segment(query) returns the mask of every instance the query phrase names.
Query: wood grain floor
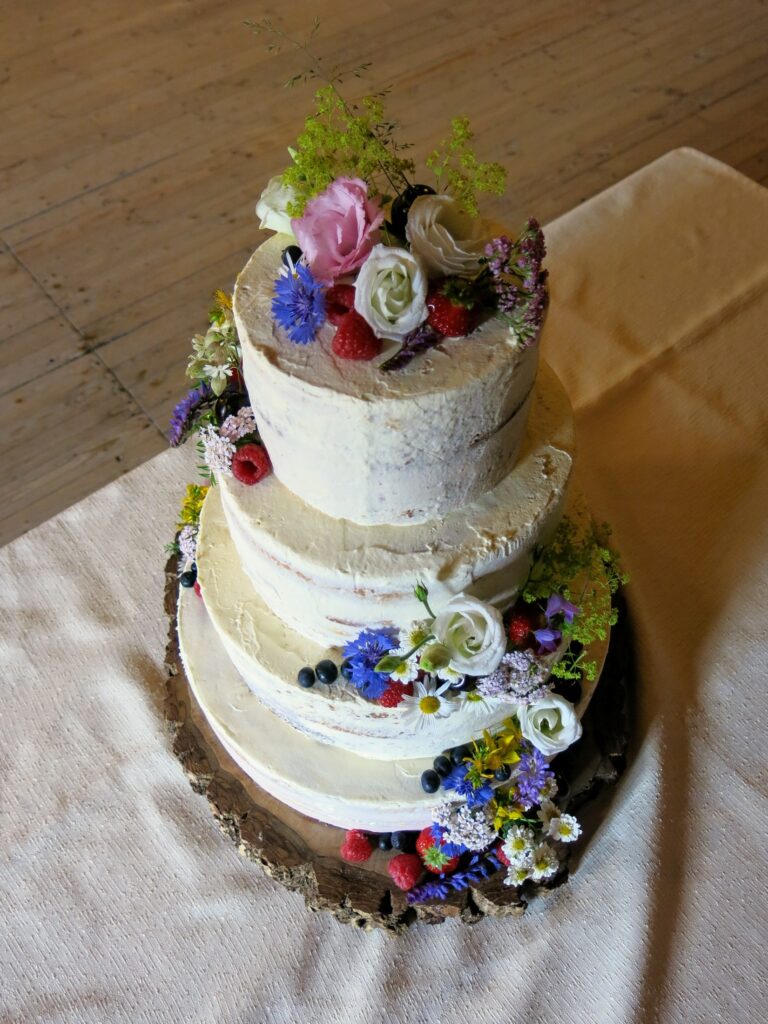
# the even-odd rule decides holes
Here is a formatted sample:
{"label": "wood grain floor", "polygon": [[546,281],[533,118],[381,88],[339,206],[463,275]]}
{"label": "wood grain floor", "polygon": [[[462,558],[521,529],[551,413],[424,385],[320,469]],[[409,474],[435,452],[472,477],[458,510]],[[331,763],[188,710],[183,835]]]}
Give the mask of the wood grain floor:
{"label": "wood grain floor", "polygon": [[184,369],[190,334],[202,327],[214,288],[229,288],[249,253],[262,240],[252,208],[267,177],[281,169],[310,102],[309,89],[285,93],[280,84],[301,66],[293,52],[270,56],[242,22],[270,14],[287,30],[304,36],[315,13],[322,20],[317,46],[329,63],[372,60],[371,86],[393,85],[391,108],[419,161],[444,133],[450,115],[471,114],[480,152],[505,163],[511,176],[508,195],[491,211],[513,225],[530,213],[548,221],[675,146],[693,145],[768,184],[768,6],[760,0],[632,0],[564,2],[393,0],[370,5],[328,0],[271,5],[247,0],[13,0],[0,8],[0,182],[0,443],[4,465],[0,543],[11,539],[162,450],[168,413],[185,388]]}

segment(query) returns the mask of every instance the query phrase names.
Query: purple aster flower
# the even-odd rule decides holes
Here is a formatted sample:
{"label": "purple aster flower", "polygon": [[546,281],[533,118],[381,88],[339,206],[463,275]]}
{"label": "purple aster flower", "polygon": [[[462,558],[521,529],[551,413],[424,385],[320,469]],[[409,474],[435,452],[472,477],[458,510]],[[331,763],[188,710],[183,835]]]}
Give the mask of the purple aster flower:
{"label": "purple aster flower", "polygon": [[539,645],[537,654],[550,653],[556,650],[559,642],[562,637],[561,631],[550,626],[547,626],[533,631],[533,634]]}
{"label": "purple aster flower", "polygon": [[294,266],[294,272],[285,267],[275,282],[275,295],[272,302],[272,313],[275,320],[286,332],[291,341],[304,345],[313,341],[325,321],[326,315],[325,299],[323,286],[313,278],[309,268],[300,263]]}
{"label": "purple aster flower", "polygon": [[198,412],[213,400],[213,392],[207,383],[203,383],[198,387],[190,391],[175,407],[170,422],[168,436],[170,445],[176,447],[180,445],[195,426],[195,420]]}
{"label": "purple aster flower", "polygon": [[352,671],[350,682],[366,697],[373,700],[378,699],[385,691],[389,683],[389,674],[375,671],[375,667],[382,658],[397,645],[397,632],[391,628],[375,631],[363,630],[354,641],[350,641],[344,648],[344,658],[349,661]]}
{"label": "purple aster flower", "polygon": [[530,744],[526,744],[516,767],[516,773],[514,779],[517,800],[526,810],[541,803],[542,795],[554,777],[554,773],[550,770],[546,759],[542,753]]}
{"label": "purple aster flower", "polygon": [[565,621],[569,624],[573,622],[575,616],[580,613],[580,608],[560,595],[558,594],[552,594],[548,600],[545,612],[548,623],[558,614],[562,614]]}

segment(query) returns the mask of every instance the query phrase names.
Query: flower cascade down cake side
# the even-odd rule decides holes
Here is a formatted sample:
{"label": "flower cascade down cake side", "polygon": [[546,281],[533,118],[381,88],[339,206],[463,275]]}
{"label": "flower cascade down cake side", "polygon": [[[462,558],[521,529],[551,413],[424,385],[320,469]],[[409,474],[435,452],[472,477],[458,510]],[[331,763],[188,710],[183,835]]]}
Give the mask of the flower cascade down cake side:
{"label": "flower cascade down cake side", "polygon": [[386,869],[411,902],[437,898],[500,870],[513,888],[548,882],[558,875],[566,846],[579,838],[580,824],[558,801],[557,757],[578,741],[615,614],[612,598],[625,576],[570,480],[574,457],[573,418],[564,388],[538,353],[548,302],[545,235],[532,218],[516,237],[493,229],[478,209],[481,195],[503,191],[504,170],[476,158],[467,119],[454,119],[449,136],[427,160],[435,185],[418,183],[376,95],[352,107],[333,82],[316,93],[316,113],[291,149],[291,165],[268,182],[256,207],[262,228],[273,233],[251,256],[231,296],[218,292],[206,334],[195,336],[188,371],[195,386],[176,408],[171,426],[172,445],[196,435],[204,478],[187,488],[173,545],[179,564],[178,638],[187,680],[214,734],[244,772],[278,800],[311,817],[346,830],[338,842],[344,860],[366,861],[375,845],[392,852]]}

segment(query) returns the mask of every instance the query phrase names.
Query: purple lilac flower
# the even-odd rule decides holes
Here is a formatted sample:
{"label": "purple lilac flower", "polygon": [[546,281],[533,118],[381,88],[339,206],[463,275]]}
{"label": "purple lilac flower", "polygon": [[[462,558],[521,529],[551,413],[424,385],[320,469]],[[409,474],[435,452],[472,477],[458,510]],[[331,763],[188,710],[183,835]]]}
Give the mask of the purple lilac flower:
{"label": "purple lilac flower", "polygon": [[387,372],[401,369],[419,354],[439,344],[444,340],[443,336],[432,327],[425,322],[404,337],[401,346],[394,355],[389,358],[378,368],[382,371]]}
{"label": "purple lilac flower", "polygon": [[512,651],[505,655],[495,671],[487,676],[480,678],[477,683],[477,692],[486,698],[505,698],[519,703],[528,704],[543,697],[550,689],[547,683],[548,667],[528,651]]}
{"label": "purple lilac flower", "polygon": [[206,382],[191,390],[174,408],[169,427],[168,438],[171,446],[176,447],[182,443],[195,425],[195,418],[200,409],[211,401],[214,393]]}
{"label": "purple lilac flower", "polygon": [[313,341],[325,321],[326,314],[324,290],[322,285],[314,279],[308,267],[300,263],[294,266],[294,272],[285,267],[275,282],[275,295],[272,302],[272,314],[279,325],[283,327],[291,341],[304,345]]}
{"label": "purple lilac flower", "polygon": [[575,616],[580,613],[580,608],[560,595],[558,594],[552,594],[548,600],[545,612],[548,624],[558,614],[562,614],[565,622],[572,623]]}
{"label": "purple lilac flower", "polygon": [[493,787],[487,782],[476,788],[468,777],[469,765],[463,764],[454,768],[444,781],[444,787],[455,792],[459,796],[464,797],[468,807],[476,807],[486,804],[493,796]]}
{"label": "purple lilac flower", "polygon": [[451,890],[460,891],[474,885],[478,884],[501,868],[501,864],[494,853],[478,854],[473,855],[466,867],[462,870],[434,881],[427,882],[410,890],[406,897],[407,903],[411,905],[433,899],[446,899]]}
{"label": "purple lilac flower", "polygon": [[514,778],[517,800],[527,810],[532,807],[540,804],[544,793],[548,791],[555,774],[549,769],[548,763],[543,754],[530,744],[526,744],[516,767],[516,773]]}
{"label": "purple lilac flower", "polygon": [[397,645],[397,632],[391,628],[375,631],[363,630],[355,640],[347,643],[344,649],[344,658],[350,662],[352,673],[349,681],[367,698],[374,700],[379,698],[385,691],[389,683],[389,674],[375,671],[375,667],[382,658]]}

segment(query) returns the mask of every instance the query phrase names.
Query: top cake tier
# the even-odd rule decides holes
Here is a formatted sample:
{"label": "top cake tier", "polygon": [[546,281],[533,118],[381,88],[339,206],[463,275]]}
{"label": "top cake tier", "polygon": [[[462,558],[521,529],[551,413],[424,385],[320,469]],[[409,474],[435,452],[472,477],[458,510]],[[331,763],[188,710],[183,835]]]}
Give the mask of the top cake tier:
{"label": "top cake tier", "polygon": [[281,268],[281,251],[292,239],[277,234],[257,249],[240,275],[234,293],[234,313],[243,353],[243,374],[261,435],[279,481],[304,501],[328,515],[365,525],[421,523],[466,505],[496,485],[512,469],[524,434],[538,362],[538,344],[523,349],[499,318],[489,320],[464,339],[447,339],[397,371],[385,372],[380,367],[398,349],[398,342],[386,342],[381,355],[372,361],[339,360],[330,349],[334,328],[326,323],[313,344],[299,346],[289,340],[270,314],[274,285]]}

